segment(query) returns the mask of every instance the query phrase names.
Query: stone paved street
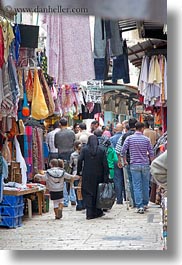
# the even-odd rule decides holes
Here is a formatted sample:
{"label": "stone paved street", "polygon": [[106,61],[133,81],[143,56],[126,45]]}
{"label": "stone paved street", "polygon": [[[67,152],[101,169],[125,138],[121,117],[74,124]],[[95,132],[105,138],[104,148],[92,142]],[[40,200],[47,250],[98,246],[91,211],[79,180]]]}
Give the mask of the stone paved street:
{"label": "stone paved street", "polygon": [[15,229],[0,228],[0,249],[15,250],[88,250],[162,250],[162,246],[161,233],[162,229],[161,222],[161,208],[155,204],[151,204],[147,212],[143,215],[135,213],[134,209],[127,210],[126,205],[114,205],[112,210],[108,211],[104,217],[90,220],[86,220],[85,215],[85,211],[76,211],[74,206],[68,205],[70,206],[64,209],[62,220],[54,220],[54,215],[52,205],[52,201],[50,201],[50,209],[48,213],[45,213],[41,216],[33,215],[33,219],[23,218],[23,225]]}

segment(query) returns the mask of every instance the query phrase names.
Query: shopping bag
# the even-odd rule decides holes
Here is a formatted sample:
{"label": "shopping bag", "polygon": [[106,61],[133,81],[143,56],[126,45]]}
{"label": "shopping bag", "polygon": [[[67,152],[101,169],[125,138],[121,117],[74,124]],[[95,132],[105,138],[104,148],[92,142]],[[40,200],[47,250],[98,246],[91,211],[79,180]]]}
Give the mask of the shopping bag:
{"label": "shopping bag", "polygon": [[113,184],[111,183],[99,183],[97,190],[97,196],[96,207],[99,209],[108,209],[112,208],[113,205],[115,201],[116,197],[116,196]]}

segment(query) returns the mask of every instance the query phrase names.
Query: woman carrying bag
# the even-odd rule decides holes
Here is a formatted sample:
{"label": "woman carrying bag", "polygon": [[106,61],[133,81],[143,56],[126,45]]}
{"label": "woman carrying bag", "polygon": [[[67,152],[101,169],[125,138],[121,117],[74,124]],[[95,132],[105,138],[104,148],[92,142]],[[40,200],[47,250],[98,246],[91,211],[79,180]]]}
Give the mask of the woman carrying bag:
{"label": "woman carrying bag", "polygon": [[82,149],[78,160],[77,175],[81,175],[81,171],[82,173],[82,192],[83,198],[86,208],[86,219],[93,219],[98,217],[102,217],[104,214],[102,210],[97,208],[96,209],[97,194],[98,184],[101,183],[108,183],[109,181],[109,171],[107,159],[105,151],[102,147],[99,146],[98,140],[96,136],[92,135],[88,137],[88,142]]}

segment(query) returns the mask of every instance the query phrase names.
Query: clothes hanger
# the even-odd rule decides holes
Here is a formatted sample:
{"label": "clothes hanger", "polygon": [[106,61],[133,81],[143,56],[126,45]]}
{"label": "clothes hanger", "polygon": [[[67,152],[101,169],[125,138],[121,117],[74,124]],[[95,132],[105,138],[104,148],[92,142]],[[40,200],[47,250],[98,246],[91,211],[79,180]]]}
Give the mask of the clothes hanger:
{"label": "clothes hanger", "polygon": [[[18,68],[18,69],[29,70],[33,70],[38,69],[36,70],[42,69],[40,67],[36,66],[36,64],[35,60],[34,60],[31,58],[24,58],[21,62],[19,67]],[[22,65],[24,61],[27,61],[27,66],[22,66]],[[33,64],[33,66],[30,66],[30,62],[34,63]]]}

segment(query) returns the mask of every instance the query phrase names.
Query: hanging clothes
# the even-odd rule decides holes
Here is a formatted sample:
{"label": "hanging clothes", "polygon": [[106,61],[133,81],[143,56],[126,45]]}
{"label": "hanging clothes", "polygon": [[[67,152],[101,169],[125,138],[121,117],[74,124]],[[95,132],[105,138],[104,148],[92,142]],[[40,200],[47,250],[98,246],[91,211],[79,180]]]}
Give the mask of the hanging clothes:
{"label": "hanging clothes", "polygon": [[19,143],[15,135],[14,140],[14,141],[16,152],[16,161],[20,163],[20,165],[22,176],[22,184],[25,185],[26,185],[27,181],[27,167],[23,156],[22,155]]}
{"label": "hanging clothes", "polygon": [[49,112],[49,116],[53,115],[55,110],[55,106],[53,98],[51,94],[51,91],[48,85],[42,70],[38,70],[39,78],[42,88],[42,89],[45,99]]}
{"label": "hanging clothes", "polygon": [[144,56],[142,60],[142,64],[139,79],[138,89],[141,96],[143,96],[143,103],[148,106],[149,105],[153,105],[160,106],[166,102],[167,98],[167,65],[166,58],[162,55],[156,56],[158,55],[155,55],[150,58],[148,56]]}
{"label": "hanging clothes", "polygon": [[55,15],[45,14],[43,22],[47,24],[47,35],[48,69],[48,74],[56,78],[56,82],[60,85],[83,81],[90,80],[95,78],[94,69],[94,63],[92,54],[91,41],[90,30],[89,17],[84,15],[84,16]]}
{"label": "hanging clothes", "polygon": [[15,37],[13,31],[13,29],[9,21],[4,19],[0,22],[0,24],[2,27],[3,31],[4,47],[4,61],[7,62],[9,53],[9,49],[12,42]]}
{"label": "hanging clothes", "polygon": [[32,149],[33,157],[33,175],[38,173],[39,171],[44,169],[44,165],[43,150],[43,130],[40,128],[35,127],[32,132],[33,140],[33,145]]}
{"label": "hanging clothes", "polygon": [[34,86],[32,102],[31,109],[31,116],[35,119],[39,120],[47,118],[49,116],[49,112],[45,99],[40,82],[37,69],[35,69],[34,72]]}
{"label": "hanging clothes", "polygon": [[1,69],[4,63],[4,45],[3,32],[1,24],[0,27],[0,67]]}
{"label": "hanging clothes", "polygon": [[15,51],[15,55],[16,63],[18,62],[19,56],[19,52],[21,41],[21,37],[20,30],[18,24],[15,24],[13,28],[13,30],[15,38],[14,43]]}
{"label": "hanging clothes", "polygon": [[32,179],[33,175],[32,176],[33,164],[33,159],[32,142],[33,144],[32,135],[32,130],[33,130],[31,126],[25,126],[25,133],[23,137],[24,139],[24,156],[27,167],[27,174],[28,180]]}
{"label": "hanging clothes", "polygon": [[3,198],[3,193],[4,183],[4,179],[7,179],[8,177],[8,165],[6,161],[2,155],[0,151],[0,203],[2,202]]}
{"label": "hanging clothes", "polygon": [[128,50],[126,40],[124,40],[123,43],[123,54],[122,54],[118,56],[113,58],[113,62],[112,77],[112,83],[117,83],[118,78],[119,79],[123,79],[124,84],[130,83],[129,69],[128,56]]}

